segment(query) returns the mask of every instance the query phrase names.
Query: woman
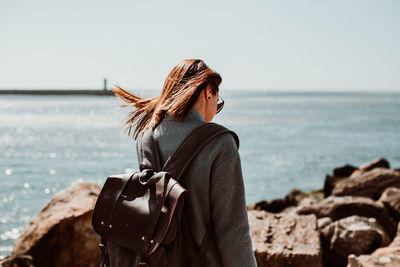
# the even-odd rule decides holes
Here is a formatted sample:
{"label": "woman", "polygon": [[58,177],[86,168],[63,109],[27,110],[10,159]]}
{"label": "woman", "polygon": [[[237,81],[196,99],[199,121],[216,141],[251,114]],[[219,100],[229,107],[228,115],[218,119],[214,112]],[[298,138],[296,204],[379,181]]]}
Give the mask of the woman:
{"label": "woman", "polygon": [[[256,266],[249,230],[240,160],[235,140],[230,134],[224,134],[215,138],[202,149],[186,170],[180,182],[189,192],[185,200],[183,215],[187,221],[196,247],[199,249],[205,238],[208,225],[212,225],[212,233],[201,256],[205,266]],[[157,126],[154,131],[154,136],[158,144],[162,165],[192,130],[212,120],[215,114],[221,110],[224,102],[218,102],[219,96],[219,85],[222,80],[219,74],[213,71],[201,60],[188,59],[182,61],[175,66],[169,74],[165,82],[160,96],[144,99],[129,93],[119,87],[112,90],[115,94],[129,105],[137,108],[128,115],[124,124],[127,129],[129,136],[134,128],[133,138],[137,138],[137,151],[141,149],[141,137],[144,132],[152,127]]]}

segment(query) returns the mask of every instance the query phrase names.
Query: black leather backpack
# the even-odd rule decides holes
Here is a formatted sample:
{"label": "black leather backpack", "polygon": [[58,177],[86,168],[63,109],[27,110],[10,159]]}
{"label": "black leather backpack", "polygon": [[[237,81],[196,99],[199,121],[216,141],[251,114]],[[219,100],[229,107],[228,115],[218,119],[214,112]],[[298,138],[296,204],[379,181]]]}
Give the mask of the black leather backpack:
{"label": "black leather backpack", "polygon": [[200,247],[196,248],[191,238],[190,230],[182,215],[184,196],[187,192],[178,182],[186,168],[204,146],[215,137],[225,133],[231,133],[239,146],[239,141],[237,135],[224,127],[214,123],[208,123],[199,127],[189,134],[161,168],[158,146],[153,136],[154,129],[146,131],[142,139],[143,148],[142,155],[139,155],[140,171],[132,174],[121,174],[109,176],[104,185],[98,198],[93,212],[92,223],[94,230],[101,236],[100,251],[101,258],[100,267],[147,266],[153,267],[166,266],[201,266],[202,256],[207,245],[207,241],[213,233],[213,226],[209,224],[206,235]]}

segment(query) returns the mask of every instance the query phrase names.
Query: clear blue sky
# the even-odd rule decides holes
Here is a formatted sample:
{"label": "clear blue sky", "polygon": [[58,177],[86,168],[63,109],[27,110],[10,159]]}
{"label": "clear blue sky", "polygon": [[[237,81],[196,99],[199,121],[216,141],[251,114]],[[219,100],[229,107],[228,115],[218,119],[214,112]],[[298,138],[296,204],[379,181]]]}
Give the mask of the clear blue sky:
{"label": "clear blue sky", "polygon": [[304,0],[248,1],[164,1],[44,0],[0,0],[0,88],[102,88],[102,77],[108,77],[109,83],[117,83],[130,89],[160,88],[171,68],[183,58],[200,58],[223,76],[221,88],[232,89],[350,90],[383,90],[400,91],[400,0],[360,0],[308,1]]}

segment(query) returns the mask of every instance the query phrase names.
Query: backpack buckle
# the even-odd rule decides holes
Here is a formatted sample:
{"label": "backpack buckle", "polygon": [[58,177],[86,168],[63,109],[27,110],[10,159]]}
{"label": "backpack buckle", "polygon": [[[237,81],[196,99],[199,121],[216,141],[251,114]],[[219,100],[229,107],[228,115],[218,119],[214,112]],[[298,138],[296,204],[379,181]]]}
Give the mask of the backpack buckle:
{"label": "backpack buckle", "polygon": [[100,254],[103,255],[107,255],[107,250],[104,244],[100,243],[98,245],[100,248]]}

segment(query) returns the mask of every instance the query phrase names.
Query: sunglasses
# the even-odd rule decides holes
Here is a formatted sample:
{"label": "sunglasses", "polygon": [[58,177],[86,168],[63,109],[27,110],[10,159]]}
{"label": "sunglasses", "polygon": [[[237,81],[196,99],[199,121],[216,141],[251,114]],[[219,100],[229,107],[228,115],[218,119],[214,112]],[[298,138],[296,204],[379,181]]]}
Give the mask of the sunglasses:
{"label": "sunglasses", "polygon": [[224,100],[220,97],[218,97],[217,108],[216,114],[218,114],[223,108],[224,104]]}

